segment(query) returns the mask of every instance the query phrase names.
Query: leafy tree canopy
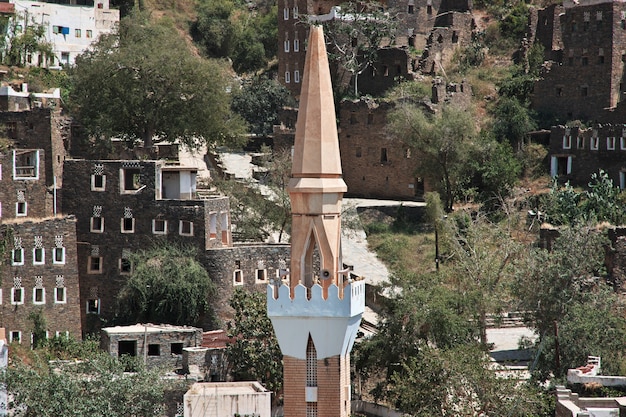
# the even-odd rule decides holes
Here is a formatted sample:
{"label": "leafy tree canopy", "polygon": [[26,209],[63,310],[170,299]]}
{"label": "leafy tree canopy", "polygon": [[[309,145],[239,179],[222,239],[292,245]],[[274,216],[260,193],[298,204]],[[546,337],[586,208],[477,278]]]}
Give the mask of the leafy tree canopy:
{"label": "leafy tree canopy", "polygon": [[216,292],[215,285],[204,268],[196,259],[196,252],[192,248],[176,246],[170,244],[152,248],[132,254],[131,258],[132,272],[118,296],[118,319],[125,323],[148,322],[181,325],[200,325],[211,322],[213,318],[209,302]]}
{"label": "leafy tree canopy", "polygon": [[236,380],[258,380],[268,389],[274,392],[275,396],[282,390],[283,369],[282,364],[282,354],[273,330],[271,322],[267,316],[266,299],[265,292],[251,292],[238,288],[233,294],[230,301],[230,306],[234,309],[235,313],[233,321],[229,323],[228,335],[233,338],[233,342],[227,345],[226,353],[232,366],[231,371]]}
{"label": "leafy tree canopy", "polygon": [[240,115],[248,122],[251,132],[260,135],[267,135],[273,132],[273,127],[278,121],[278,112],[282,107],[295,104],[288,90],[275,80],[270,79],[262,77],[256,77],[244,84],[241,90],[234,94],[232,102],[232,107],[234,111]]}
{"label": "leafy tree canopy", "polygon": [[204,60],[192,55],[187,46],[170,25],[150,23],[148,15],[138,12],[134,12],[121,20],[118,31],[101,37],[90,50],[79,56],[71,73],[73,88],[70,95],[71,106],[87,133],[98,139],[123,138],[131,145],[140,139],[146,147],[152,145],[153,137],[170,141],[180,140],[183,144],[193,147],[206,143],[236,145],[243,140],[243,122],[230,111],[229,83],[225,66],[217,60]]}

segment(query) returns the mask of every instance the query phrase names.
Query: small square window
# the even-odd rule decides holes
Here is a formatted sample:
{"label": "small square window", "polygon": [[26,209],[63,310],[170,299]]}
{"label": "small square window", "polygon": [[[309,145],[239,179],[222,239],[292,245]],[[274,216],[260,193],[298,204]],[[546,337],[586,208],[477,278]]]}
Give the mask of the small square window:
{"label": "small square window", "polygon": [[86,313],[89,314],[100,314],[100,300],[98,299],[88,299],[86,303]]}
{"label": "small square window", "polygon": [[11,290],[11,304],[14,305],[20,305],[24,303],[24,292],[23,288],[17,288],[13,287]]}
{"label": "small square window", "polygon": [[93,274],[102,273],[102,257],[94,256],[90,256],[88,260],[88,273]]}
{"label": "small square window", "polygon": [[25,216],[27,216],[27,202],[17,202],[16,205],[16,216],[20,217]]}
{"label": "small square window", "polygon": [[88,29],[87,31],[86,29],[86,37],[88,38],[92,38],[93,36],[93,31]]}
{"label": "small square window", "polygon": [[91,178],[91,190],[94,191],[105,191],[106,185],[106,176],[104,175],[92,175]]}
{"label": "small square window", "polygon": [[24,265],[24,250],[21,248],[16,249],[12,250],[12,265]]}
{"label": "small square window", "polygon": [[160,344],[148,344],[148,353],[147,351],[148,356],[160,356]]}
{"label": "small square window", "polygon": [[34,288],[33,291],[33,303],[38,305],[45,304],[45,289],[43,288]]}
{"label": "small square window", "polygon": [[80,38],[82,36],[81,29],[75,29],[75,36],[76,38]]}
{"label": "small square window", "polygon": [[53,248],[53,264],[65,264],[65,248],[63,247],[57,247]]}
{"label": "small square window", "polygon": [[21,343],[21,332],[19,331],[11,331],[9,335],[9,342]]}
{"label": "small square window", "polygon": [[132,264],[130,260],[131,259],[124,258],[119,259],[119,264],[120,274],[130,274],[132,271]]}
{"label": "small square window", "polygon": [[104,232],[104,218],[102,217],[91,217],[90,224],[90,231],[93,233],[100,233]]}
{"label": "small square window", "polygon": [[193,222],[190,221],[180,220],[179,225],[179,234],[185,236],[193,236],[193,231],[194,233],[193,226]]}
{"label": "small square window", "polygon": [[262,283],[267,282],[267,270],[265,269],[258,269],[255,271],[256,281],[258,283]]}
{"label": "small square window", "polygon": [[66,288],[64,287],[57,287],[55,288],[54,299],[56,304],[63,304],[67,302],[66,297]]}
{"label": "small square window", "polygon": [[235,270],[233,273],[233,284],[236,285],[243,285],[243,274],[241,270]]}
{"label": "small square window", "polygon": [[163,235],[167,234],[167,220],[157,219],[153,219],[152,222],[152,230],[153,234],[156,234]]}
{"label": "small square window", "polygon": [[183,353],[183,347],[184,347],[183,343],[182,343],[174,342],[176,343],[171,343],[171,354],[176,355],[182,355]]}
{"label": "small square window", "polygon": [[144,186],[141,181],[141,172],[139,168],[124,168],[120,170],[120,178],[121,194],[135,193],[139,192]]}
{"label": "small square window", "polygon": [[135,219],[133,218],[122,218],[121,221],[121,233],[134,233],[135,225]]}
{"label": "small square window", "polygon": [[45,250],[42,248],[34,248],[33,251],[33,264],[36,265],[40,265],[45,264]]}

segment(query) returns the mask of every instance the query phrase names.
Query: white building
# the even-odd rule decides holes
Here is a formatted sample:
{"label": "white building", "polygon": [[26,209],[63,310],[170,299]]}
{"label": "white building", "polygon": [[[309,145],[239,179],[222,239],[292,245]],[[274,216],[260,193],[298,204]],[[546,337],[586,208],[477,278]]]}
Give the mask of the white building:
{"label": "white building", "polygon": [[242,416],[271,417],[271,392],[266,390],[262,385],[255,381],[246,382],[194,383],[184,396],[184,417],[207,417]]}
{"label": "white building", "polygon": [[[46,39],[51,43],[54,54],[53,60],[47,63],[48,67],[58,67],[62,65],[73,65],[77,56],[83,52],[102,34],[111,33],[120,20],[119,10],[109,8],[109,0],[95,0],[95,6],[69,5],[20,0],[10,0],[15,6],[17,25],[16,29],[19,30],[31,24],[41,24],[46,28]],[[43,57],[32,56],[27,58],[27,62],[33,65],[46,65]]]}

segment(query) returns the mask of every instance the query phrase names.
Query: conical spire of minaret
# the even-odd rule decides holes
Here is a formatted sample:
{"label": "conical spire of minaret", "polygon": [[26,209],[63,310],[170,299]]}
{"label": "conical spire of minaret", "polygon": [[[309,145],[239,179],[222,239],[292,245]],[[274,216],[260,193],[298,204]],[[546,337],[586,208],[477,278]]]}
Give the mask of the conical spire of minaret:
{"label": "conical spire of minaret", "polygon": [[341,165],[336,124],[334,100],[327,55],[322,26],[311,25],[300,98],[300,103],[296,127],[292,173],[294,177],[342,176]]}

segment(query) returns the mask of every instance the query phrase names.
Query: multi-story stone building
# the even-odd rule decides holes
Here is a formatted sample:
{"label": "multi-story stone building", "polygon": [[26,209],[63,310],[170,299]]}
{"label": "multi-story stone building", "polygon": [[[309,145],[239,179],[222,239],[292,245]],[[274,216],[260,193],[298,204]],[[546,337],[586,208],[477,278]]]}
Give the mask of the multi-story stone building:
{"label": "multi-story stone building", "polygon": [[626,2],[614,0],[565,0],[562,7],[554,6],[539,13],[534,22],[537,26],[531,32],[535,32],[535,39],[546,47],[551,47],[546,56],[552,59],[548,64],[541,80],[535,84],[532,102],[534,108],[563,120],[611,120],[619,122],[606,111],[615,109],[624,98],[624,62],[626,43]]}
{"label": "multi-story stone building", "polygon": [[75,214],[77,218],[78,258],[82,305],[87,306],[83,312],[83,325],[89,324],[86,329],[93,329],[101,319],[112,319],[115,312],[115,298],[133,269],[129,257],[132,252],[150,247],[159,241],[177,242],[190,245],[203,250],[232,245],[231,239],[228,197],[197,199],[195,195],[196,183],[196,170],[177,166],[171,167],[160,161],[108,161],[66,160],[64,171],[64,189],[63,212]]}
{"label": "multi-story stone building", "polygon": [[3,241],[2,266],[0,273],[2,277],[0,288],[0,326],[5,327],[10,342],[32,343],[35,329],[32,315],[41,314],[45,324],[46,337],[67,336],[80,339],[81,335],[79,285],[76,252],[76,220],[72,215],[67,217],[21,218],[4,219],[0,228],[0,237]]}
{"label": "multi-story stone building", "polygon": [[589,182],[592,174],[597,172],[601,169],[605,171],[613,181],[617,185],[623,190],[626,186],[626,166],[623,161],[626,156],[626,124],[618,124],[614,125],[599,125],[585,129],[574,127],[556,126],[551,129],[549,152],[550,160],[550,172],[552,177],[557,177],[563,181],[570,181],[573,186],[586,186]]}

